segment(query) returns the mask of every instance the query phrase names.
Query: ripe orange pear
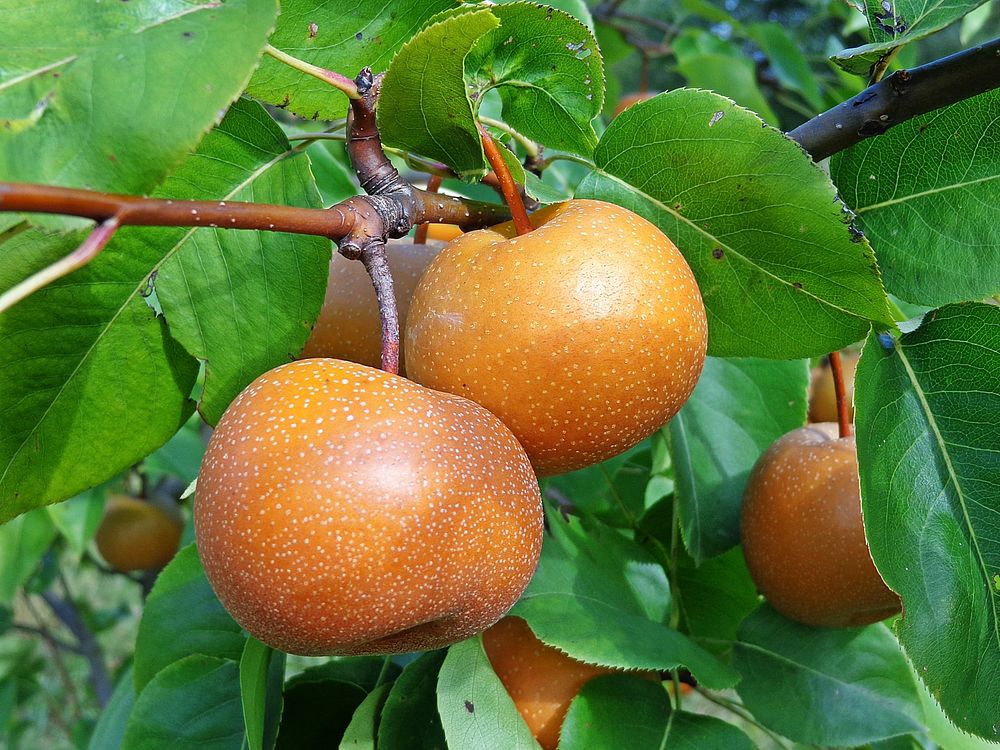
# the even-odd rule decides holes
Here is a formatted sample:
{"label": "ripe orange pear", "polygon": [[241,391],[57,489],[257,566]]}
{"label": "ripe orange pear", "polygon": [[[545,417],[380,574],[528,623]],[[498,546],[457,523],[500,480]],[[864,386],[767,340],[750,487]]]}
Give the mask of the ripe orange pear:
{"label": "ripe orange pear", "polygon": [[159,504],[122,494],[108,496],[101,522],[96,532],[95,541],[101,555],[113,569],[123,572],[159,570],[171,560],[178,550],[182,533],[183,521],[176,507],[163,507]]}
{"label": "ripe orange pear", "polygon": [[882,620],[900,611],[900,599],[888,589],[874,566],[864,534],[855,437],[840,438],[836,424],[820,423],[794,430],[773,443],[757,462],[748,481],[742,512],[742,541],[749,572],[759,590],[774,608],[789,618],[808,625],[832,627],[858,626]]}
{"label": "ripe orange pear", "polygon": [[590,200],[575,200],[542,209],[531,217],[536,230],[517,237],[511,224],[467,233],[452,241],[431,263],[414,293],[405,338],[408,376],[428,387],[468,397],[492,411],[514,432],[541,475],[566,472],[610,458],[636,444],[667,422],[690,396],[704,364],[707,342],[707,322],[699,289],[684,258],[666,236],[642,217],[614,204]]}
{"label": "ripe orange pear", "polygon": [[[374,367],[381,364],[381,327],[376,295],[371,281],[361,262],[347,259],[335,251],[331,261],[325,301],[312,332],[303,349],[302,358],[322,357],[347,360]],[[445,244],[438,241],[415,245],[408,240],[390,240],[386,247],[387,258],[393,281],[401,335],[405,328],[411,300],[417,283],[431,261]],[[400,372],[405,374],[405,362],[400,351]]]}
{"label": "ripe orange pear", "polygon": [[[829,422],[838,422],[838,416],[834,381],[831,367],[827,359],[820,366],[814,369],[812,374],[809,401],[809,421],[814,423]],[[855,374],[859,357],[858,352],[845,352],[841,356],[844,383],[848,408],[849,418],[853,420],[854,412],[853,401]]]}
{"label": "ripe orange pear", "polygon": [[[483,646],[494,670],[513,700],[518,711],[543,750],[555,750],[558,745],[561,727],[571,702],[588,681],[598,676],[618,672],[622,670],[584,663],[540,641],[522,618],[508,616],[483,633]],[[656,680],[655,673],[648,672],[641,675]]]}
{"label": "ripe orange pear", "polygon": [[194,512],[197,544],[205,571],[218,597],[240,625],[262,642],[287,652],[306,655],[395,653],[439,648],[479,632],[499,619],[519,597],[537,565],[542,535],[542,509],[538,485],[526,455],[509,430],[486,410],[463,398],[429,390],[403,378],[357,364],[331,359],[306,359],[281,366],[258,377],[228,407],[211,437],[199,474]]}

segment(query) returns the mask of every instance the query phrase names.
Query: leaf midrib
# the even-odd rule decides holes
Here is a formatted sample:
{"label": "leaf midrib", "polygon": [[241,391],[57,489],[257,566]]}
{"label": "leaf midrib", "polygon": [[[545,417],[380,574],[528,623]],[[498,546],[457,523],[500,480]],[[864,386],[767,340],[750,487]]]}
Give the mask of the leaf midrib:
{"label": "leaf midrib", "polygon": [[749,266],[783,286],[801,293],[822,305],[854,318],[867,322],[871,319],[854,311],[847,309],[821,297],[804,288],[795,289],[792,283],[781,278],[737,250],[728,243],[699,226],[692,220],[673,210],[665,204],[634,185],[605,171],[595,165],[594,172],[603,175],[639,195],[666,213],[674,217],[714,243],[726,249]]}

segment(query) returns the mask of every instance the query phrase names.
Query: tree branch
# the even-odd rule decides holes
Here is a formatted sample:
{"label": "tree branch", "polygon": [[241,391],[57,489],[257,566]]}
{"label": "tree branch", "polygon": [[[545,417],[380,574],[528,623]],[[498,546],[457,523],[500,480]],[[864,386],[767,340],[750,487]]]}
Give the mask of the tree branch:
{"label": "tree branch", "polygon": [[67,591],[67,598],[63,599],[48,591],[40,594],[54,614],[71,632],[79,645],[81,654],[86,658],[90,668],[90,681],[100,708],[105,707],[110,699],[113,689],[112,682],[103,658],[103,654],[96,639],[84,622]]}
{"label": "tree branch", "polygon": [[33,184],[0,182],[0,211],[71,215],[103,222],[116,217],[121,225],[195,227],[218,227],[272,231],[321,236],[337,239],[345,235],[352,229],[357,218],[354,213],[365,197],[357,196],[329,209],[314,209],[277,205],[223,201],[191,201],[147,198]]}
{"label": "tree branch", "polygon": [[116,217],[112,217],[98,224],[76,250],[54,263],[42,269],[0,295],[0,313],[41,288],[83,266],[96,257],[112,238],[120,225]]}
{"label": "tree branch", "polygon": [[1000,87],[1000,38],[915,68],[897,71],[850,99],[804,123],[787,134],[796,141],[818,162],[869,137],[878,135],[909,119]]}

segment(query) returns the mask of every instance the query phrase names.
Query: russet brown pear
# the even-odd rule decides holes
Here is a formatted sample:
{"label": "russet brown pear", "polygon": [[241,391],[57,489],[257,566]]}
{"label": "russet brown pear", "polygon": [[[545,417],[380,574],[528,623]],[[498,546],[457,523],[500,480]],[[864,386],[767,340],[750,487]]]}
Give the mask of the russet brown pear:
{"label": "russet brown pear", "polygon": [[403,378],[357,364],[332,359],[308,359],[277,367],[256,379],[229,405],[210,440],[198,480],[194,515],[197,544],[205,572],[221,602],[241,626],[264,643],[287,652],[306,655],[397,653],[439,648],[475,634],[498,620],[521,595],[537,565],[543,529],[540,490],[526,455],[510,431],[485,409],[463,398],[432,391]]}
{"label": "russet brown pear", "polygon": [[781,437],[764,452],[753,469],[745,491],[742,513],[742,544],[749,571],[757,587],[774,608],[789,618],[808,625],[832,627],[858,626],[886,619],[900,610],[900,599],[884,583],[872,560],[866,540],[863,523],[855,437],[839,437],[837,424],[821,423],[797,429]]}
{"label": "russet brown pear", "polygon": [[692,272],[676,247],[656,226],[623,207],[599,201],[575,200],[545,208],[531,217],[535,230],[518,237],[510,223],[465,234],[451,242],[432,262],[414,292],[405,337],[408,376],[431,388],[465,396],[491,410],[514,432],[541,476],[566,472],[610,458],[636,444],[667,422],[689,397],[703,368],[707,343],[707,323],[702,299]]}

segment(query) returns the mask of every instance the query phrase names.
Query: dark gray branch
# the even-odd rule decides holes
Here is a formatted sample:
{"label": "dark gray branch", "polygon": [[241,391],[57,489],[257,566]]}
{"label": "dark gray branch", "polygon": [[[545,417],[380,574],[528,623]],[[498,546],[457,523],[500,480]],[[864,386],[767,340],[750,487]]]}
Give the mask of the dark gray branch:
{"label": "dark gray branch", "polygon": [[796,141],[818,162],[869,137],[878,135],[909,119],[1000,87],[1000,38],[915,68],[897,71],[845,102],[809,120],[787,134]]}
{"label": "dark gray branch", "polygon": [[94,635],[89,629],[71,599],[62,599],[49,591],[42,592],[42,597],[53,613],[70,631],[78,642],[80,652],[86,659],[90,668],[90,681],[99,705],[102,708],[107,705],[112,693],[113,685],[103,658],[103,653]]}

